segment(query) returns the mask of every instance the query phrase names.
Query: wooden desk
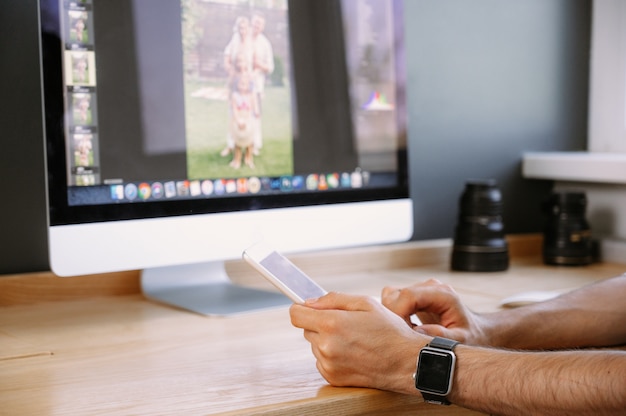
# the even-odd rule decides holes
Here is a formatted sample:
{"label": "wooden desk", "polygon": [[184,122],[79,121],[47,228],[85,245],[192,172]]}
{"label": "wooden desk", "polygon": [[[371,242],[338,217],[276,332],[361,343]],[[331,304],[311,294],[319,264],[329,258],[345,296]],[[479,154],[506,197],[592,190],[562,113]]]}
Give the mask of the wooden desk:
{"label": "wooden desk", "polygon": [[[426,405],[420,398],[361,388],[336,388],[328,386],[318,373],[308,343],[303,339],[301,331],[291,326],[286,308],[230,318],[208,318],[147,301],[138,291],[138,273],[130,272],[121,274],[60,279],[48,273],[0,277],[0,415],[174,414],[267,415],[413,415],[423,411],[428,415],[477,414],[460,408]],[[626,265],[600,264],[577,268],[548,267],[541,264],[536,236],[521,236],[510,239],[513,260],[509,271],[498,273],[456,273],[448,271],[449,241],[436,241],[294,256],[293,260],[328,289],[375,295],[386,285],[404,286],[434,276],[453,285],[468,304],[478,311],[493,311],[502,297],[521,291],[535,289],[568,289],[623,273]],[[231,261],[227,268],[234,279],[254,286],[269,287],[246,264]]]}

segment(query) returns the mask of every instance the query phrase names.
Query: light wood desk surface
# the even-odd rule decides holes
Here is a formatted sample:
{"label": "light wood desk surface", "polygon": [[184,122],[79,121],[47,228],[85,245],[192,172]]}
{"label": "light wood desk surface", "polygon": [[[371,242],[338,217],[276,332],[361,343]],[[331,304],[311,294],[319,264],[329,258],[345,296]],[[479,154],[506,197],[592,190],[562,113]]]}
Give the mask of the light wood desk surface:
{"label": "light wood desk surface", "polygon": [[[0,415],[86,415],[90,414],[261,415],[390,415],[413,414],[477,414],[460,408],[426,405],[420,398],[367,389],[329,387],[317,372],[309,344],[303,339],[301,331],[291,326],[286,307],[229,318],[209,318],[148,301],[139,292],[137,272],[61,279],[48,273],[6,276],[0,276]],[[544,266],[541,262],[537,236],[510,237],[512,263],[508,271],[495,273],[462,273],[448,271],[449,241],[438,241],[290,256],[302,268],[328,289],[377,296],[384,285],[406,286],[433,276],[452,285],[475,311],[493,311],[503,297],[522,291],[538,289],[568,289],[624,273],[625,265],[601,263],[589,266],[564,268]],[[230,262],[227,268],[234,280],[260,287],[270,287],[243,262]]]}

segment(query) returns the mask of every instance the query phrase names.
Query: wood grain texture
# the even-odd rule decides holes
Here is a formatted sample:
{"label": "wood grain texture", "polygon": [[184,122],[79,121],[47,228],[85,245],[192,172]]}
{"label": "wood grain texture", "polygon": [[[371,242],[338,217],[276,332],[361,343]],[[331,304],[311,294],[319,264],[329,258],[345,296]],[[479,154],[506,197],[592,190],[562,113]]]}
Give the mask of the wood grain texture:
{"label": "wood grain texture", "polygon": [[[209,318],[148,301],[139,293],[137,272],[107,276],[61,279],[48,274],[13,276],[0,279],[0,348],[6,358],[0,360],[0,414],[39,415],[183,414],[197,415],[379,415],[430,414],[434,415],[477,414],[454,406],[444,407],[425,404],[419,396],[406,396],[370,389],[330,387],[319,374],[309,346],[299,330],[291,326],[286,307],[228,318]],[[626,265],[605,263],[582,267],[548,267],[534,254],[514,258],[508,271],[493,273],[450,272],[448,264],[449,243],[436,242],[431,246],[412,244],[292,256],[298,263],[327,289],[376,296],[385,285],[404,286],[434,277],[452,285],[471,308],[478,311],[496,311],[500,299],[520,291],[534,289],[569,289],[623,273]],[[265,281],[238,262],[232,262],[229,271],[241,281],[257,284]]]}

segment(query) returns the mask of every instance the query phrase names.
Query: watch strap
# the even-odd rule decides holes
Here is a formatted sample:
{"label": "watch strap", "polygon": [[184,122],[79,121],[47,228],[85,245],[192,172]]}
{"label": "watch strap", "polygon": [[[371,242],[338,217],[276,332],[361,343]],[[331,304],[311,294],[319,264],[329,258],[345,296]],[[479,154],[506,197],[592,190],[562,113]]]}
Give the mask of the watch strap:
{"label": "watch strap", "polygon": [[440,337],[434,337],[428,345],[430,347],[453,351],[456,346],[460,342],[453,340],[449,339]]}
{"label": "watch strap", "polygon": [[448,406],[452,403],[450,402],[449,402],[445,396],[443,396],[435,394],[427,393],[422,391],[421,393],[423,398],[425,402],[433,404],[444,405]]}

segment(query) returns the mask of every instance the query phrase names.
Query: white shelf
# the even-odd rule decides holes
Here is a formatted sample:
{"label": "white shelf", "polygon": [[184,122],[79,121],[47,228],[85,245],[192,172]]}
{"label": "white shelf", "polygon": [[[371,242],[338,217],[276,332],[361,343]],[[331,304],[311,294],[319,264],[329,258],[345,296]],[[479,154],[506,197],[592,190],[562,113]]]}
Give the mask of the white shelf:
{"label": "white shelf", "polygon": [[558,180],[564,181],[622,184],[626,184],[626,153],[565,152],[528,152],[523,155],[522,174],[525,178]]}

